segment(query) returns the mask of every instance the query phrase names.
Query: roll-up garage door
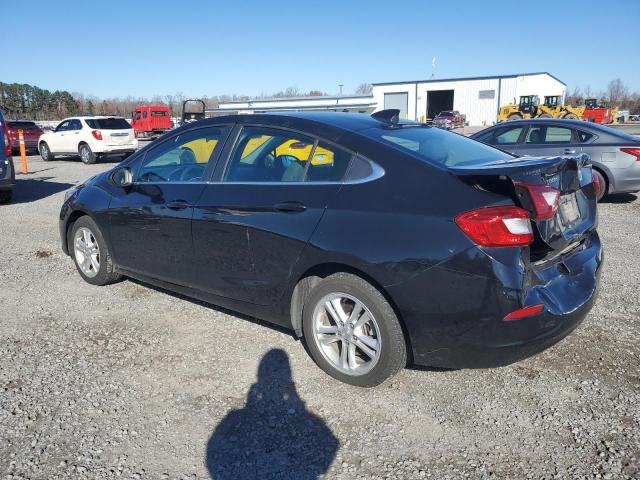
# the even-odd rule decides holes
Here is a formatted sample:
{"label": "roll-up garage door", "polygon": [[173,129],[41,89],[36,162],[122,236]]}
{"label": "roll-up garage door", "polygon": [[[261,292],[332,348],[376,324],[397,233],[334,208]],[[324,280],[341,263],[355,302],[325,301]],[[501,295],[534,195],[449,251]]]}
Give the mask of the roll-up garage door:
{"label": "roll-up garage door", "polygon": [[399,115],[401,119],[408,119],[408,93],[404,92],[400,93],[384,93],[384,109],[396,109],[400,110],[400,115]]}

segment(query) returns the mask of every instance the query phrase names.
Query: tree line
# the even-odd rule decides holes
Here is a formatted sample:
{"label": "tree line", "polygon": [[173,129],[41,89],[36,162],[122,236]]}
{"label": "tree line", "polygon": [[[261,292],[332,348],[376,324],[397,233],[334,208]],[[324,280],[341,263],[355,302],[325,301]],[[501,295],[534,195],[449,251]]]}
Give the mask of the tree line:
{"label": "tree line", "polygon": [[[136,106],[147,104],[159,104],[169,106],[172,116],[180,116],[183,102],[186,98],[182,92],[160,96],[144,97],[121,97],[101,98],[81,93],[56,90],[52,92],[29,84],[7,83],[0,82],[0,106],[9,118],[15,118],[37,120],[56,120],[79,114],[114,115],[130,118],[132,112]],[[631,92],[619,78],[611,81],[605,91],[593,92],[589,86],[584,89],[576,87],[566,95],[565,103],[575,105],[583,103],[586,98],[598,98],[612,106],[617,106],[634,114],[640,113],[640,92]],[[234,94],[228,95],[205,96],[201,97],[209,108],[217,108],[221,102],[271,98],[314,96],[325,96],[326,92],[319,90],[301,91],[295,87],[290,87],[271,94],[264,93],[255,97]],[[366,95],[371,94],[372,88],[370,84],[362,83],[356,90],[355,94]]]}
{"label": "tree line", "polygon": [[595,92],[588,86],[583,89],[577,86],[572,89],[565,97],[565,104],[572,105],[579,105],[584,104],[585,100],[589,98],[597,98],[609,106],[614,107],[618,106],[622,110],[628,110],[632,114],[640,114],[640,92],[631,92],[621,79],[617,78],[609,82],[607,89],[603,91]]}

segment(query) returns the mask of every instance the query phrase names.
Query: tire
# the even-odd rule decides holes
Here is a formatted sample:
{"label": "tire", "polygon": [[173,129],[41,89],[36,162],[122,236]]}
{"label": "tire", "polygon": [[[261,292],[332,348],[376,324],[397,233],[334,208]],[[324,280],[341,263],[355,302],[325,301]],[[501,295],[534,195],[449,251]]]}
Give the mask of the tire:
{"label": "tire", "polygon": [[84,143],[79,145],[79,150],[80,158],[84,164],[92,164],[96,163],[97,157],[92,151],[88,144]]}
{"label": "tire", "polygon": [[597,178],[600,185],[600,192],[597,198],[598,203],[599,202],[607,195],[608,191],[608,183],[604,175],[599,171],[595,169],[593,169],[593,173]]}
{"label": "tire", "polygon": [[578,118],[578,116],[572,113],[569,113],[562,118],[566,119],[577,120]]}
{"label": "tire", "polygon": [[46,142],[41,142],[38,148],[40,155],[45,162],[54,160],[54,158],[55,158]]}
{"label": "tire", "polygon": [[[123,276],[114,272],[114,270],[109,250],[103,236],[94,220],[88,216],[81,216],[73,225],[68,237],[69,252],[74,260],[77,270],[85,281],[91,284],[101,286],[111,284],[120,280]],[[83,242],[79,242],[80,238]]]}
{"label": "tire", "polygon": [[538,118],[553,118],[552,115],[551,115],[547,113],[544,113],[540,115],[539,114]]}
{"label": "tire", "polygon": [[13,196],[13,191],[11,190],[0,190],[0,204],[5,204],[10,202]]}
{"label": "tire", "polygon": [[[371,387],[379,385],[396,374],[407,365],[407,348],[400,322],[390,304],[378,290],[360,277],[347,273],[337,273],[323,279],[313,287],[303,307],[303,332],[306,344],[312,357],[319,367],[333,377],[345,383],[361,387]],[[326,308],[327,303],[333,308],[333,313],[342,319],[340,323]],[[342,313],[335,309],[335,302],[339,305]],[[357,316],[352,315],[355,309]]]}
{"label": "tire", "polygon": [[508,116],[507,121],[511,121],[520,120],[522,119],[522,116],[519,114],[518,114],[515,113]]}

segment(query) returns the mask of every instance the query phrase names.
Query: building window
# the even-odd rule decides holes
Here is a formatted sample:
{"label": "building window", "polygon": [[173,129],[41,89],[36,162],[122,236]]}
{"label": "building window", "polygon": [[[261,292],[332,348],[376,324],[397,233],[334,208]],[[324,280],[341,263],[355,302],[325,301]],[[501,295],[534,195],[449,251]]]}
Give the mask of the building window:
{"label": "building window", "polygon": [[479,99],[494,99],[495,97],[495,90],[480,90],[479,93]]}

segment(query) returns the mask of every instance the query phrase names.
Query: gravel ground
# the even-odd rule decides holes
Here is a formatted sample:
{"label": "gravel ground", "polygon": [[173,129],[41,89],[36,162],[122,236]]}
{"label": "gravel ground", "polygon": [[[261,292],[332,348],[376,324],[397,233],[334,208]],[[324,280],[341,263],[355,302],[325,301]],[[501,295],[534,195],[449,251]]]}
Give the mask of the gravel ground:
{"label": "gravel ground", "polygon": [[487,370],[437,371],[407,369],[381,388],[364,390],[340,384],[319,370],[291,334],[247,318],[131,281],[100,288],[84,283],[58,245],[57,215],[65,189],[106,168],[109,164],[86,166],[74,159],[45,163],[30,156],[31,174],[19,177],[14,203],[0,207],[0,479],[113,478],[147,479],[254,478],[424,478],[640,478],[640,295],[640,202],[635,195],[620,196],[600,206],[600,229],[607,252],[600,299],[584,324],[560,344],[535,357],[504,368]]}

